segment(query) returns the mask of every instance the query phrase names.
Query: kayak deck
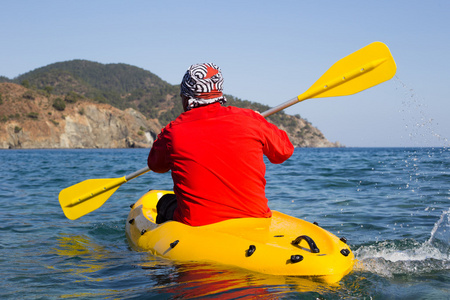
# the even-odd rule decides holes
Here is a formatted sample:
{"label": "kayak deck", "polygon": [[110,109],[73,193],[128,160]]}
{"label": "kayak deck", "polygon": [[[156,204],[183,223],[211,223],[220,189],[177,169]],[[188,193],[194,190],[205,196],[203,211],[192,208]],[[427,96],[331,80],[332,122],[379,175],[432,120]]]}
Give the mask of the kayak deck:
{"label": "kayak deck", "polygon": [[344,239],[340,239],[317,225],[273,210],[271,218],[245,218],[228,220],[213,224],[202,226],[190,226],[174,221],[169,221],[162,224],[155,224],[156,216],[156,205],[158,201],[164,194],[173,192],[163,191],[150,191],[138,200],[132,207],[126,223],[126,234],[131,246],[137,251],[148,251],[154,255],[177,261],[193,261],[214,262],[226,265],[230,265],[266,274],[300,276],[313,277],[318,280],[330,283],[337,282],[352,269],[354,262],[354,256]]}

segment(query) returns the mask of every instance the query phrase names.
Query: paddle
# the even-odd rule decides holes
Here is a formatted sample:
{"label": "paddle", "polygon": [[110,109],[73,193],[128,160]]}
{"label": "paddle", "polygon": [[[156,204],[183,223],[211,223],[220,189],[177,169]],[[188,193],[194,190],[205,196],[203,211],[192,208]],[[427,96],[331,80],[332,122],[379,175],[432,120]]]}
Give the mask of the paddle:
{"label": "paddle", "polygon": [[[387,46],[380,42],[374,42],[338,61],[324,74],[304,93],[280,105],[270,109],[261,114],[265,117],[269,116],[294,104],[308,99],[326,97],[334,97],[354,94],[374,86],[390,79],[395,75],[396,69],[396,64]],[[148,167],[144,168],[126,176],[120,178],[94,179],[87,180],[62,190],[59,195],[59,201],[65,215],[69,219],[74,220],[91,212],[101,207],[112,194],[124,183],[149,171]]]}
{"label": "paddle", "polygon": [[59,195],[59,201],[65,215],[69,219],[74,220],[91,212],[101,207],[118,188],[124,183],[149,171],[148,167],[144,168],[126,176],[118,178],[94,179],[86,180],[62,190]]}
{"label": "paddle", "polygon": [[338,61],[310,87],[307,91],[292,99],[262,113],[264,117],[268,116],[306,99],[342,96],[351,95],[359,92],[391,79],[396,74],[396,64],[387,46],[380,42],[374,42],[359,50],[345,57]]}

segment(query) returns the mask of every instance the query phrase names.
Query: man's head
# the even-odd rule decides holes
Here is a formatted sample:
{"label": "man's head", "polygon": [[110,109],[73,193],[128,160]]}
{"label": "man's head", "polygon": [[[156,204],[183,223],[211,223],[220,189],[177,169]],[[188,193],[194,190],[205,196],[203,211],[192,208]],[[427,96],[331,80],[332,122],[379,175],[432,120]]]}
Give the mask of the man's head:
{"label": "man's head", "polygon": [[225,103],[226,99],[223,95],[223,79],[221,71],[219,67],[211,63],[205,63],[201,64],[196,64],[191,66],[186,72],[181,83],[181,94],[183,105],[185,111],[196,107],[210,104],[216,102]]}

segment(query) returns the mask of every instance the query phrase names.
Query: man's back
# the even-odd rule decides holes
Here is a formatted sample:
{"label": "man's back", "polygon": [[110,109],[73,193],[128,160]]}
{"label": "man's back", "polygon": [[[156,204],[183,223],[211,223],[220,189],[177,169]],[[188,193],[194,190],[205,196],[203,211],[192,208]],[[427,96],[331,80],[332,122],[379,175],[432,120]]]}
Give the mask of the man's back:
{"label": "man's back", "polygon": [[[261,116],[251,110],[228,107],[222,107],[218,102],[202,107],[196,108],[182,114],[173,122],[166,127],[159,136],[149,156],[149,167],[157,172],[164,172],[171,168],[174,182],[174,191],[179,201],[173,219],[194,226],[213,223],[232,218],[253,217],[270,217],[271,213],[265,195],[265,165],[263,159],[263,153],[274,163],[281,163],[292,155],[293,147],[284,131],[269,123]],[[162,152],[166,152],[164,159],[160,159]]]}

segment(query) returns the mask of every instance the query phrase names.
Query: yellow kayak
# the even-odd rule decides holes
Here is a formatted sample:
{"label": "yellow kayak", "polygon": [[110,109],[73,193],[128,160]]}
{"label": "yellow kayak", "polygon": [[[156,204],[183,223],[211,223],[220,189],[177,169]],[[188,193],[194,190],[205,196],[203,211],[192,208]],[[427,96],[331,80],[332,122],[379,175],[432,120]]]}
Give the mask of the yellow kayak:
{"label": "yellow kayak", "polygon": [[174,192],[153,190],[147,193],[132,206],[126,224],[126,234],[130,244],[137,251],[148,251],[154,255],[177,261],[188,261],[211,262],[239,267],[249,270],[267,274],[309,277],[329,283],[337,282],[344,276],[351,271],[355,260],[353,254],[344,238],[339,238],[315,224],[275,211],[271,218],[245,218],[228,220],[213,224],[202,226],[190,226],[174,221],[168,221],[162,224],[155,224],[156,216],[156,205],[158,201],[164,194]]}

